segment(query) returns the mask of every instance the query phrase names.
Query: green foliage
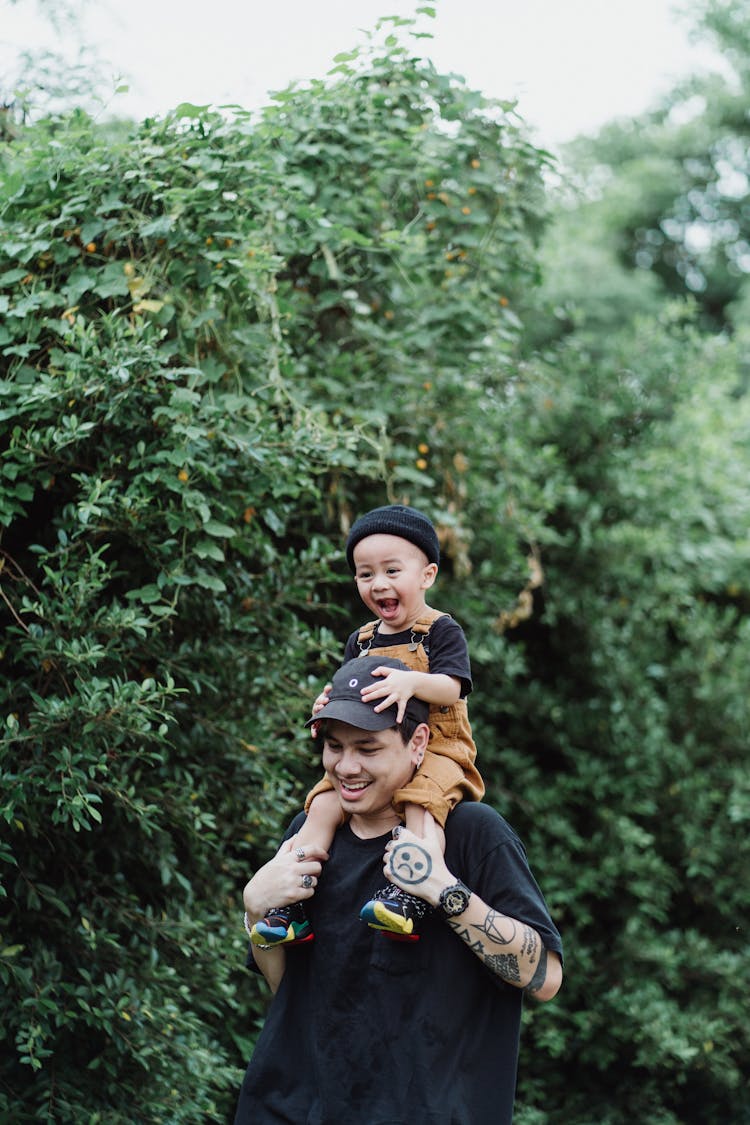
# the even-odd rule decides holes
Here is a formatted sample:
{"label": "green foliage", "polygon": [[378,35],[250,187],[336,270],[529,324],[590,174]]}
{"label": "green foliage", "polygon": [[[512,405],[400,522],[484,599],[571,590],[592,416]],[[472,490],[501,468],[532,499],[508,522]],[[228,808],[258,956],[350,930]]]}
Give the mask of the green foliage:
{"label": "green foliage", "polygon": [[2,151],[0,237],[0,376],[2,576],[2,892],[5,896],[0,1111],[19,1121],[206,1121],[227,1117],[265,1000],[261,987],[240,975],[245,951],[239,905],[243,877],[265,857],[317,770],[302,722],[316,689],[338,657],[343,633],[341,535],[352,513],[372,500],[409,493],[444,516],[460,565],[472,423],[458,406],[496,393],[498,357],[509,354],[518,326],[506,297],[536,272],[532,244],[541,213],[541,157],[502,111],[416,60],[393,38],[340,65],[336,81],[282,94],[259,121],[181,106],[171,118],[134,127],[96,125],[80,112],[34,124]]}
{"label": "green foliage", "polygon": [[587,1122],[745,1120],[749,1109],[742,1073],[748,1045],[742,998],[748,983],[744,902],[750,858],[746,832],[748,778],[745,751],[750,685],[747,662],[750,503],[746,492],[750,404],[738,395],[742,352],[724,341],[702,340],[677,309],[667,308],[661,317],[628,327],[593,359],[572,342],[548,365],[538,365],[524,404],[537,450],[552,450],[560,503],[548,522],[557,535],[542,551],[545,574],[543,616],[526,624],[513,639],[525,652],[526,676],[515,680],[501,762],[514,781],[503,800],[513,822],[530,818],[526,835],[532,856],[546,855],[543,883],[567,937],[569,957],[565,990],[552,1009],[529,1013],[546,1049],[566,1060],[557,1073],[533,1066],[522,1075],[521,1098],[533,1098],[533,1080],[545,1081],[546,1122]]}
{"label": "green foliage", "polygon": [[4,146],[0,168],[0,610],[2,614],[0,892],[4,897],[0,973],[0,1115],[22,1122],[225,1121],[266,1005],[264,988],[245,975],[239,892],[248,873],[266,858],[318,770],[302,722],[359,614],[341,557],[349,521],[371,504],[400,500],[423,506],[437,521],[444,561],[436,601],[466,625],[476,680],[471,712],[490,800],[518,827],[566,941],[566,985],[553,1005],[527,1008],[517,1113],[521,1125],[616,1125],[747,1121],[746,961],[748,650],[748,406],[743,338],[712,337],[692,304],[665,301],[666,272],[636,272],[626,237],[638,207],[656,228],[684,189],[676,148],[655,152],[650,132],[629,134],[627,162],[606,161],[602,202],[572,202],[542,247],[547,156],[531,147],[515,116],[413,57],[401,21],[386,21],[364,50],[340,57],[330,81],[282,92],[258,119],[183,104],[168,120],[104,127],[80,113],[40,121]]}

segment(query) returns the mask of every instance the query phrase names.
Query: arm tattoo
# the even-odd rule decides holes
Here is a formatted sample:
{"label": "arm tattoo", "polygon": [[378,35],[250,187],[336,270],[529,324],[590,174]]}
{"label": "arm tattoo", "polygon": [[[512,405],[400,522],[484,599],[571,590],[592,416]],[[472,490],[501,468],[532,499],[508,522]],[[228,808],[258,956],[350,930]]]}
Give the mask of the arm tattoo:
{"label": "arm tattoo", "polygon": [[[519,934],[520,923],[496,910],[489,908],[482,922],[467,925],[448,919],[448,924],[465,944],[484,961],[489,969],[503,980],[519,986],[522,979],[520,958],[531,967],[539,959],[532,978],[523,989],[533,995],[541,989],[546,979],[547,953],[536,930],[524,923]],[[519,954],[491,952],[493,946],[508,946],[515,941],[520,943]],[[483,937],[472,941],[471,931],[477,931]]]}
{"label": "arm tattoo", "polygon": [[546,947],[542,946],[539,963],[531,980],[526,987],[525,991],[532,995],[538,992],[544,984],[546,979],[547,959],[547,952]]}
{"label": "arm tattoo", "polygon": [[[482,924],[472,923],[473,927],[481,932],[492,942],[499,945],[506,945],[514,940],[516,933],[516,927],[513,920],[490,908]],[[506,928],[510,932],[504,933],[500,927],[500,922],[506,923]]]}
{"label": "arm tattoo", "polygon": [[539,939],[537,933],[530,926],[524,926],[523,937],[522,955],[527,955],[530,962],[532,965],[536,958],[537,948],[539,944]]}
{"label": "arm tattoo", "polygon": [[488,967],[502,979],[509,982],[520,983],[521,978],[518,960],[514,955],[504,954],[499,954],[489,955],[485,954],[484,960]]}

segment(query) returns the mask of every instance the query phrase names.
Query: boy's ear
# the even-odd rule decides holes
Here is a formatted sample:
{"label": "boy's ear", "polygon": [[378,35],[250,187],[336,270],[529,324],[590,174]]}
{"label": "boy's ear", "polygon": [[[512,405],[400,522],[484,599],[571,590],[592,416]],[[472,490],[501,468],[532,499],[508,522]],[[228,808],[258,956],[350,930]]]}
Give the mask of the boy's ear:
{"label": "boy's ear", "polygon": [[434,563],[429,563],[424,569],[423,574],[422,589],[428,589],[433,585],[438,573],[438,566]]}

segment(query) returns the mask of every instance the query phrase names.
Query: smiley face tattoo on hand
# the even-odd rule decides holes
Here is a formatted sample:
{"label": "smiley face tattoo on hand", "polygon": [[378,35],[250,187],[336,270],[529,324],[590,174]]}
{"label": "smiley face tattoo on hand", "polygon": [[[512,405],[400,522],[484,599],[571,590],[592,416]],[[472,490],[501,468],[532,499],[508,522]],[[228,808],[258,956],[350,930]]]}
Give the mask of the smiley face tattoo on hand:
{"label": "smiley face tattoo on hand", "polygon": [[432,866],[432,861],[428,851],[418,844],[393,842],[389,856],[389,870],[398,882],[408,885],[417,885],[427,880],[431,874]]}

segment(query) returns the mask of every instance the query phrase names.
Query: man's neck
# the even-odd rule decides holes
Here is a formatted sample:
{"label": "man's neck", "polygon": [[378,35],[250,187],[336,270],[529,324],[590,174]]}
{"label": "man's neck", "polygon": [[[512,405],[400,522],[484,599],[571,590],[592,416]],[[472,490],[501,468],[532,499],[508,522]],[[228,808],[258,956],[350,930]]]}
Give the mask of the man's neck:
{"label": "man's neck", "polygon": [[389,812],[385,811],[383,813],[369,817],[363,817],[356,814],[352,815],[349,822],[351,830],[358,838],[365,839],[375,838],[388,834],[393,828],[402,823],[397,813],[393,810]]}

